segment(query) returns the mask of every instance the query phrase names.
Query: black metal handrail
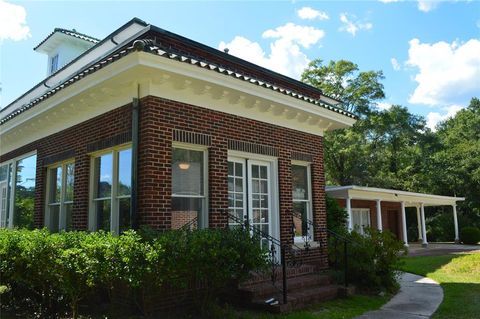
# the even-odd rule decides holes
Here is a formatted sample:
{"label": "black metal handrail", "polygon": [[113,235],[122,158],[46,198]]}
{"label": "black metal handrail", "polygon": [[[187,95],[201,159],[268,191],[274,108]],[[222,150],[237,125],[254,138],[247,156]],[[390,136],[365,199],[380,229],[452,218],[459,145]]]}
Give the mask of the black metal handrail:
{"label": "black metal handrail", "polygon": [[[338,261],[339,257],[338,242],[339,241],[343,242],[344,266],[343,272],[344,282],[344,286],[348,287],[349,282],[348,281],[348,245],[354,243],[350,239],[336,232],[325,227],[321,227],[311,220],[303,217],[299,212],[292,211],[292,218],[297,217],[303,222],[307,223],[307,225],[313,228],[314,232],[316,230],[322,232],[326,232],[328,236],[334,237],[334,251],[335,257],[334,266],[335,270],[338,270]],[[308,235],[308,227],[307,228],[307,237]]]}
{"label": "black metal handrail", "polygon": [[[252,226],[246,218],[242,219],[232,214],[227,210],[225,211],[228,218],[227,228],[230,226],[230,220],[251,232],[263,239],[264,238],[270,242],[269,253],[271,265],[271,281],[274,287],[279,290],[282,294],[283,303],[286,304],[288,298],[287,294],[288,290],[287,273],[286,274],[287,267],[297,267],[301,266],[302,259],[297,259],[296,254],[302,251],[302,248],[294,243],[283,243],[278,239],[256,227]],[[277,269],[281,266],[282,274],[282,286],[281,288],[276,285],[276,281],[278,280]],[[278,248],[280,251],[280,261],[277,256]],[[286,255],[288,250],[290,257],[287,261]]]}

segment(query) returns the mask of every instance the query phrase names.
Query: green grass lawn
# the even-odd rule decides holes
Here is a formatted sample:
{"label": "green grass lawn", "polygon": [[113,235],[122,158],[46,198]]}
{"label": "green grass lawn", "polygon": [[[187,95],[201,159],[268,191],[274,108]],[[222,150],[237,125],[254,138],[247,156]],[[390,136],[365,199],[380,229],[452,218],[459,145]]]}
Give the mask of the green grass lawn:
{"label": "green grass lawn", "polygon": [[434,314],[433,318],[437,319],[450,318],[480,318],[480,253],[437,256],[410,257],[405,258],[405,263],[402,267],[404,271],[409,272],[428,277],[440,283],[444,291],[444,299],[438,310]]}
{"label": "green grass lawn", "polygon": [[344,319],[353,318],[362,314],[368,311],[378,309],[389,300],[391,296],[374,296],[356,295],[351,297],[329,301],[315,305],[313,305],[307,309],[299,311],[295,311],[287,314],[281,314],[277,315],[257,312],[240,312],[227,317],[236,318],[274,319]]}

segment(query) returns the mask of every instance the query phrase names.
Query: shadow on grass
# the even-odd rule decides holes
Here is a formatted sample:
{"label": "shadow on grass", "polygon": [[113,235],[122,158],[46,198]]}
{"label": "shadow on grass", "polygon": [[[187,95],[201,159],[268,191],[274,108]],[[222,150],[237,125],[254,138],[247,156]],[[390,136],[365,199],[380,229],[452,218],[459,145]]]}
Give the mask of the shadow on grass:
{"label": "shadow on grass", "polygon": [[438,310],[434,314],[433,318],[479,318],[480,310],[480,254],[476,253],[466,253],[464,254],[454,254],[439,256],[408,257],[404,259],[404,264],[402,270],[431,278],[436,281],[439,282],[444,291],[444,299]]}

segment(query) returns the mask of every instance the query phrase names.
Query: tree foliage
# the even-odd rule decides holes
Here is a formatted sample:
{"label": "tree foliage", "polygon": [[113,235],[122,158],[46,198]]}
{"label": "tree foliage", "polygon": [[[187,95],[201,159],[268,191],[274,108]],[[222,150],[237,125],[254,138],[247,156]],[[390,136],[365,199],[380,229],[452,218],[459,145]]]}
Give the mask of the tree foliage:
{"label": "tree foliage", "polygon": [[[400,105],[394,105],[384,110],[377,109],[377,103],[385,97],[382,81],[384,77],[382,71],[360,71],[355,63],[343,60],[334,61],[324,64],[322,60],[317,59],[312,62],[302,75],[302,81],[321,89],[324,94],[343,101],[338,106],[358,116],[358,120],[353,127],[326,133],[324,138],[326,178],[327,184],[342,185],[352,184],[430,193],[451,196],[466,196],[466,202],[460,205],[460,221],[480,225],[480,100],[474,97],[467,108],[460,111],[453,117],[439,124],[436,132],[429,129],[424,118],[410,113],[407,108]],[[452,213],[441,208],[430,210],[428,215],[436,229],[454,226],[445,224],[448,219],[439,215]],[[449,238],[437,238],[444,240],[452,240],[452,231],[445,231]]]}

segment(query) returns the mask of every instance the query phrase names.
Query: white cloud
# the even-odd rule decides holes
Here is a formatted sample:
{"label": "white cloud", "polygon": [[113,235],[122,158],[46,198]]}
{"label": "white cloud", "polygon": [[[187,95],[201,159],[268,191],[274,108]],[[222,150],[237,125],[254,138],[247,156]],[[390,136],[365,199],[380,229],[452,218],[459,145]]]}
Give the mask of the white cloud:
{"label": "white cloud", "polygon": [[0,0],[0,42],[4,40],[9,40],[18,41],[26,39],[31,36],[29,27],[26,24],[26,12],[25,8],[19,5],[13,4]]}
{"label": "white cloud", "polygon": [[428,12],[436,8],[439,2],[440,1],[426,0],[418,0],[418,2],[417,6],[419,10],[424,12]]}
{"label": "white cloud", "polygon": [[389,110],[392,106],[392,104],[391,103],[383,102],[378,102],[376,106],[377,106],[377,108],[383,111],[384,110]]}
{"label": "white cloud", "polygon": [[290,23],[284,25],[273,29],[266,30],[262,35],[263,38],[273,40],[270,44],[270,53],[266,53],[259,43],[250,40],[241,36],[236,36],[233,40],[228,43],[222,41],[218,47],[221,50],[228,48],[231,54],[288,76],[298,79],[310,61],[301,48],[307,49],[316,44],[326,35],[324,31],[313,27],[301,26]]}
{"label": "white cloud", "polygon": [[390,59],[393,68],[395,71],[399,71],[401,69],[401,65],[400,64],[396,58],[391,58],[391,61]]}
{"label": "white cloud", "polygon": [[418,84],[408,101],[413,104],[438,105],[445,105],[457,103],[463,103],[480,92],[480,40],[473,39],[461,44],[455,41],[450,44],[443,41],[431,44],[425,43],[421,43],[418,39],[414,39],[409,42],[410,46],[408,53],[410,54],[406,65],[419,69],[414,79]]}
{"label": "white cloud", "polygon": [[297,15],[302,19],[307,20],[315,20],[313,19],[326,20],[330,18],[326,12],[316,10],[310,7],[303,7],[297,11]]}
{"label": "white cloud", "polygon": [[368,22],[362,23],[364,22],[359,21],[354,15],[351,15],[347,13],[341,13],[340,16],[340,20],[344,25],[338,30],[343,31],[345,31],[355,36],[358,31],[363,30],[367,30],[372,29],[373,25],[372,23]]}
{"label": "white cloud", "polygon": [[[417,6],[418,10],[425,12],[427,12],[431,11],[436,8],[441,1],[447,1],[445,0],[416,0],[417,2]],[[379,0],[380,2],[385,3],[403,2],[405,0]]]}
{"label": "white cloud", "polygon": [[431,112],[427,114],[427,127],[434,131],[436,130],[436,126],[441,122],[453,117],[454,117],[457,112],[464,108],[463,106],[457,105],[456,106],[455,104],[448,107],[442,108],[447,113],[443,114],[443,115],[437,112]]}

